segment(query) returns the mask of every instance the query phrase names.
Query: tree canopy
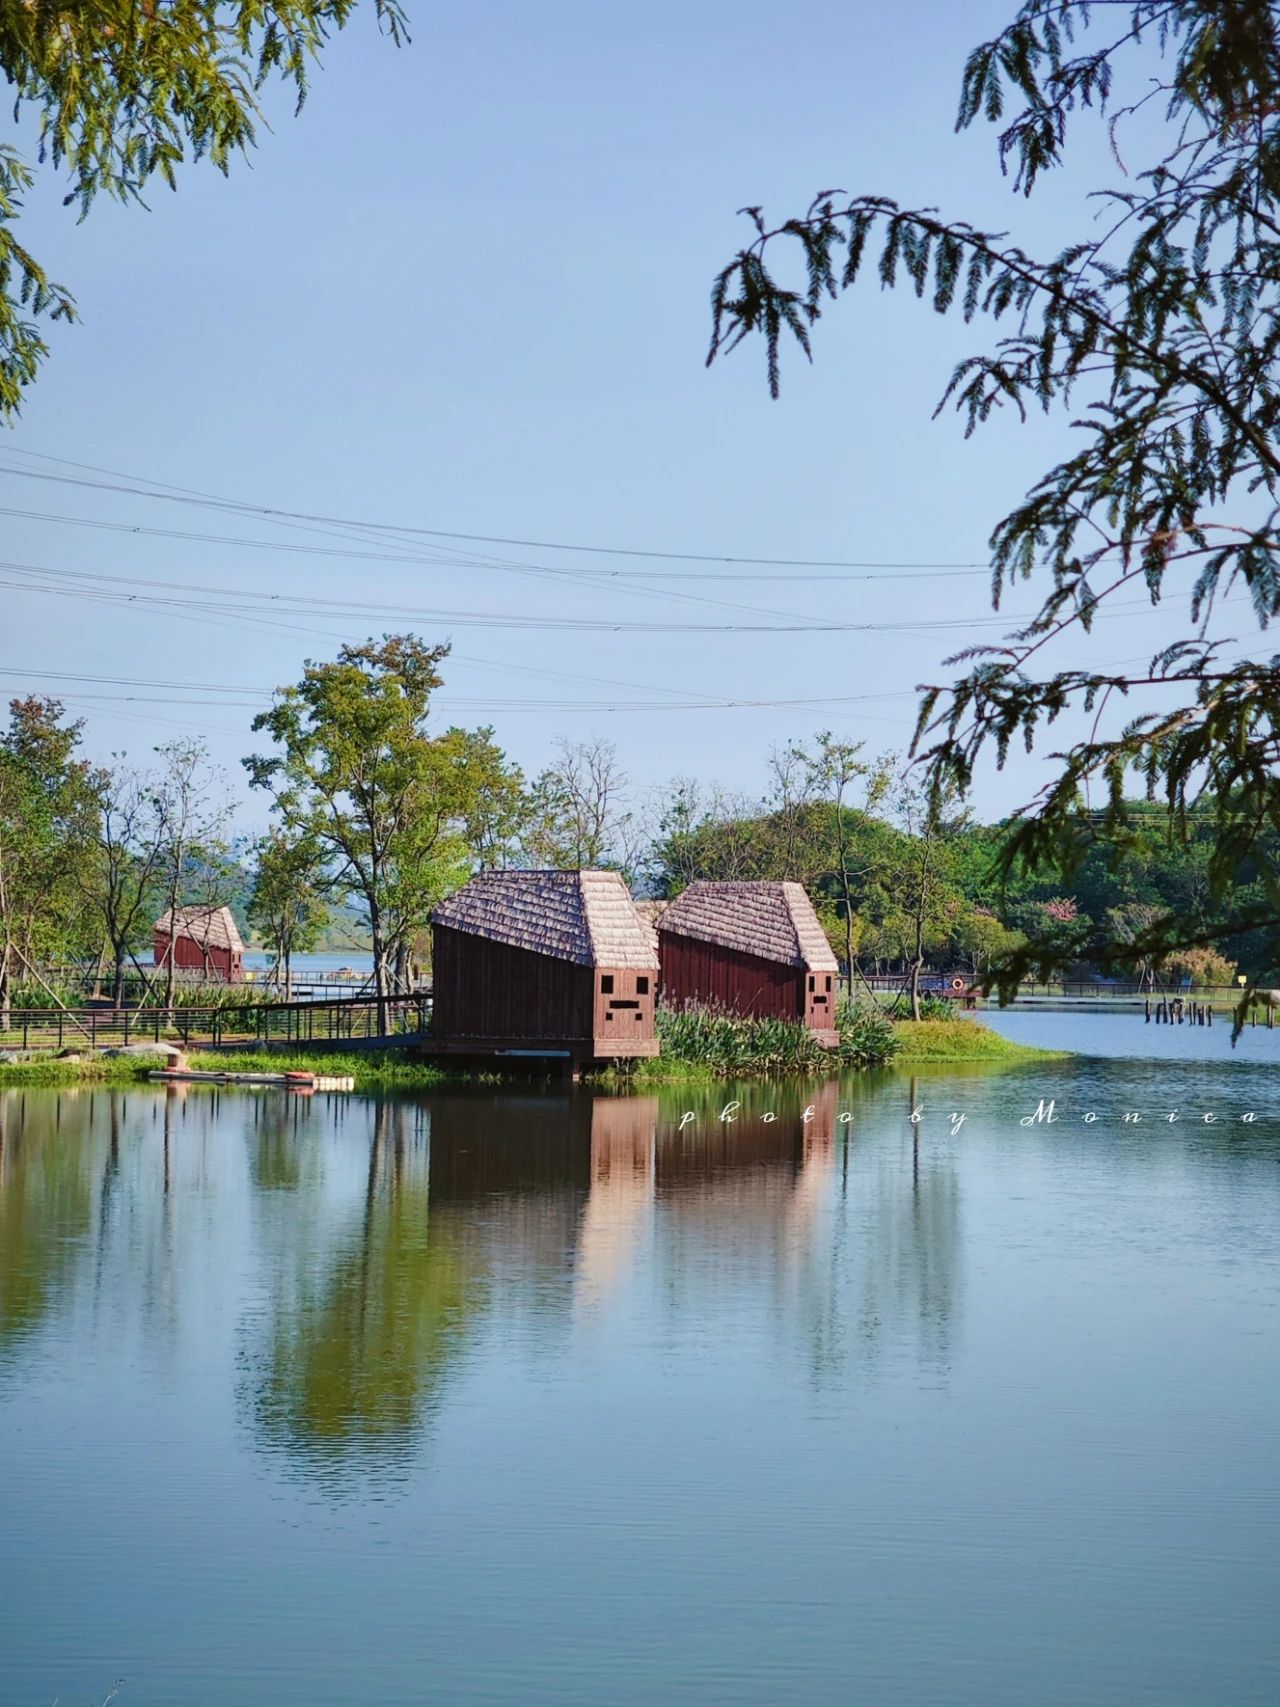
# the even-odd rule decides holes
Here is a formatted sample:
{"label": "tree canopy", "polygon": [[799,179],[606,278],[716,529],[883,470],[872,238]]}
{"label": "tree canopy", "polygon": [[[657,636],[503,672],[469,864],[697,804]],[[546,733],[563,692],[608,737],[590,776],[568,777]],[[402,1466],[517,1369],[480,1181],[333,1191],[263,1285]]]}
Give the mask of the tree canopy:
{"label": "tree canopy", "polygon": [[[754,237],[715,280],[710,361],[754,336],[763,342],[768,383],[776,396],[787,338],[812,355],[814,329],[826,307],[871,273],[883,287],[906,286],[939,313],[990,321],[998,336],[955,368],[937,408],[955,406],[969,435],[1000,410],[1068,412],[1078,447],[1046,472],[990,535],[994,603],[1009,585],[1034,578],[1043,590],[1038,615],[999,645],[968,650],[946,661],[964,671],[953,683],[924,685],[915,745],[935,790],[971,785],[979,761],[1031,750],[1069,709],[1093,716],[1089,734],[1066,747],[1047,786],[1008,828],[997,858],[1006,877],[1018,868],[1078,872],[1102,842],[1117,861],[1152,828],[1128,800],[1135,775],[1165,810],[1164,833],[1175,846],[1209,815],[1213,833],[1202,906],[1160,910],[1126,944],[1096,943],[1097,958],[1240,938],[1263,939],[1260,962],[1280,963],[1280,871],[1260,850],[1280,829],[1280,657],[1232,657],[1221,602],[1242,589],[1262,630],[1280,607],[1280,190],[1280,8],[1260,0],[1152,0],[1123,7],[1080,0],[1026,0],[1003,33],[974,49],[962,74],[957,130],[983,120],[999,127],[998,163],[1024,195],[1066,160],[1077,123],[1107,122],[1117,149],[1156,144],[1147,162],[1093,196],[1086,231],[1044,256],[933,208],[909,209],[882,195],[822,191],[803,214],[774,224],[749,207]],[[1143,591],[1153,606],[1177,592],[1186,600],[1186,633],[1136,670],[1053,669],[1053,642],[1083,631],[1126,589]],[[1026,968],[1028,950],[1005,963],[1010,983]]]}
{"label": "tree canopy", "polygon": [[[99,195],[138,203],[153,177],[176,190],[179,168],[189,160],[207,160],[225,174],[234,158],[255,146],[262,90],[274,79],[291,87],[301,108],[310,68],[330,36],[350,22],[357,0],[105,0],[14,0],[0,8],[0,69],[14,92],[15,117],[34,119],[37,160],[67,174],[66,199],[84,218]],[[74,299],[17,239],[14,229],[33,171],[12,145],[0,143],[0,421],[17,413],[23,393],[47,353],[42,324],[76,318]],[[397,42],[408,38],[400,0],[372,0],[379,26]]]}

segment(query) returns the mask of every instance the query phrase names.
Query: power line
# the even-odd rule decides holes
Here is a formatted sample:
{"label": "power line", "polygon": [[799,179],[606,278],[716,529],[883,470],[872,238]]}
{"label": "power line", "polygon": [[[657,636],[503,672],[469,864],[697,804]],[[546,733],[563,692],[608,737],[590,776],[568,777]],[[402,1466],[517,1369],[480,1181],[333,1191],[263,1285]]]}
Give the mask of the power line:
{"label": "power line", "polygon": [[899,562],[770,558],[721,553],[700,553],[595,545],[482,534],[330,516],[256,504],[148,480],[144,477],[19,449],[20,454],[105,475],[129,484],[119,485],[40,473],[29,469],[0,469],[20,476],[174,502],[218,508],[275,519],[363,529],[419,537],[593,555],[776,568],[804,568],[826,570],[942,570],[969,573],[990,573],[990,565],[976,562],[903,561]]}
{"label": "power line", "polygon": [[[0,506],[0,515],[58,525],[82,527],[131,535],[334,558],[444,568],[473,566],[484,559],[416,556],[402,552],[377,552],[223,535],[208,532],[158,528],[146,525]],[[875,573],[830,572],[789,574],[752,574],[673,570],[651,571],[616,569],[594,569],[574,572],[607,585],[609,581],[670,580],[726,581],[853,582],[920,580],[989,576],[989,568],[947,568],[918,565],[865,564],[858,568],[880,571]],[[905,576],[894,572],[897,568],[923,571]],[[531,566],[557,573],[566,573],[551,566]],[[493,568],[518,567],[495,561]]]}
{"label": "power line", "polygon": [[[451,709],[554,710],[612,710],[638,711],[806,708],[830,705],[854,705],[912,696],[910,690],[856,695],[760,699],[689,700],[670,705],[641,701],[552,701],[487,698],[476,700],[456,699],[446,693],[440,696]],[[171,680],[100,675],[86,672],[54,671],[23,666],[0,665],[0,675],[28,677],[45,681],[82,685],[149,690],[170,690],[182,695],[207,694],[244,696],[240,701],[219,698],[206,703],[229,707],[259,705],[269,700],[271,695],[248,686],[217,683],[175,682]],[[186,698],[169,703],[197,704],[202,702]],[[103,696],[83,695],[84,699]]]}
{"label": "power line", "polygon": [[[34,578],[34,583],[12,582],[0,584],[102,602],[132,604],[242,616],[254,621],[268,621],[244,601],[265,601],[284,613],[348,621],[352,612],[450,625],[543,630],[553,632],[615,632],[645,634],[834,633],[901,634],[1010,626],[1029,617],[1004,615],[963,619],[931,618],[875,623],[795,619],[750,623],[694,623],[532,614],[493,613],[468,609],[434,608],[262,592],[198,583],[192,584],[0,561],[0,571]],[[208,593],[225,602],[93,589],[102,586],[149,587],[172,592]],[[67,585],[40,585],[40,577]]]}

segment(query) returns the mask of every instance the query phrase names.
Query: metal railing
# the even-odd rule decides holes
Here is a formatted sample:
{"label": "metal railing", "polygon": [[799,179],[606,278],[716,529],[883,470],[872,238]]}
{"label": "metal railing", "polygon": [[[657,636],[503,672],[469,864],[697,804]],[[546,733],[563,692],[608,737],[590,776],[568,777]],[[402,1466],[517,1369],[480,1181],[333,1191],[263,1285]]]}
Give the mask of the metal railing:
{"label": "metal railing", "polygon": [[318,1001],[161,1009],[81,1009],[59,1008],[13,1010],[7,1027],[0,1025],[0,1049],[102,1049],[151,1042],[171,1042],[187,1047],[260,1047],[270,1044],[333,1044],[422,1033],[430,1018],[430,997],[423,992],[386,999],[381,1015],[377,996]]}

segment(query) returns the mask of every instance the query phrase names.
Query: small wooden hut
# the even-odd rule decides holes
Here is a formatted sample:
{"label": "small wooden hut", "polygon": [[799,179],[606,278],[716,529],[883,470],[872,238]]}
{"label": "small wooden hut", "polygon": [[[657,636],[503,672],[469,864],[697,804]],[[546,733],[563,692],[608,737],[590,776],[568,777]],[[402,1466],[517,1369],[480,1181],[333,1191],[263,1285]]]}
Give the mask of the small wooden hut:
{"label": "small wooden hut", "polygon": [[433,912],[432,1038],[505,1053],[569,1055],[575,1064],[592,1059],[657,1055],[659,1046],[653,1029],[659,958],[622,879],[610,871],[513,870],[481,873]]}
{"label": "small wooden hut", "polygon": [[675,1007],[699,1003],[747,1016],[799,1019],[828,1047],[838,1042],[835,1023],[837,961],[803,886],[794,882],[696,881],[664,908],[657,920],[663,1002]]}
{"label": "small wooden hut", "polygon": [[157,970],[166,967],[170,960],[181,971],[202,973],[205,977],[230,983],[242,980],[244,945],[230,908],[190,905],[166,911],[154,922],[153,959]]}

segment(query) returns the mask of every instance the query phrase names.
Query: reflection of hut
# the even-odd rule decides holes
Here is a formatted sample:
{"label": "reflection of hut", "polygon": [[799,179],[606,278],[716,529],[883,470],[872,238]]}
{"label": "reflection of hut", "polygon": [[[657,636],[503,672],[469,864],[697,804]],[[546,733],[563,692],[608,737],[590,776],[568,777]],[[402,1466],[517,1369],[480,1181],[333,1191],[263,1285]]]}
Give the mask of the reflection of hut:
{"label": "reflection of hut", "polygon": [[653,1211],[654,1145],[659,1106],[657,1097],[596,1097],[591,1106],[591,1190],[582,1216],[574,1274],[576,1295],[584,1302],[599,1303],[624,1274]]}
{"label": "reflection of hut", "polygon": [[433,913],[433,1038],[485,1048],[525,1045],[530,1055],[544,1049],[581,1058],[651,1056],[658,1053],[654,1022],[658,959],[621,877],[607,871],[505,871],[481,872]]}
{"label": "reflection of hut", "polygon": [[154,925],[153,957],[156,968],[166,967],[171,959],[177,969],[201,972],[207,977],[233,982],[241,981],[244,945],[229,907],[185,906],[164,912]]}
{"label": "reflection of hut", "polygon": [[745,1015],[802,1020],[824,1044],[836,1044],[835,1015],[837,961],[802,885],[791,882],[695,881],[664,909],[657,923],[663,1000],[674,1007],[700,1002]]}

